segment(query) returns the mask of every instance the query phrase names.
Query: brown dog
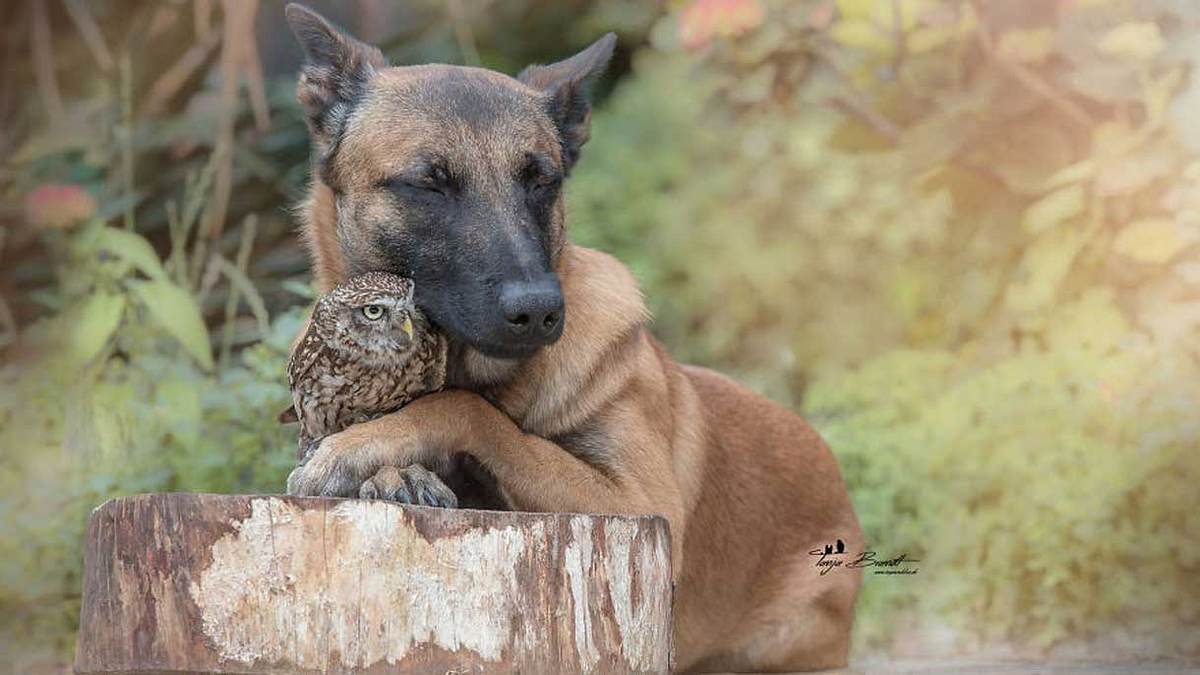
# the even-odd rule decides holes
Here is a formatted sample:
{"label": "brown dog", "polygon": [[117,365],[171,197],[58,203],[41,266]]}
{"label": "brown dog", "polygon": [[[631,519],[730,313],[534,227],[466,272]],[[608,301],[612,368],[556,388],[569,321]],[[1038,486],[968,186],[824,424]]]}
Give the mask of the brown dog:
{"label": "brown dog", "polygon": [[561,185],[589,134],[588,85],[606,66],[615,42],[611,34],[563,63],[531,67],[515,79],[488,70],[443,65],[388,67],[379,51],[339,32],[318,16],[293,4],[287,16],[308,57],[299,86],[314,141],[314,178],[304,211],[306,240],[323,290],[349,275],[381,268],[415,279],[418,305],[451,337],[451,390],[419,399],[400,411],[327,437],[288,480],[293,494],[351,496],[382,467],[416,463],[442,469],[463,452],[489,471],[508,506],[529,511],[661,514],[671,523],[676,586],[675,628],[676,664],[684,670],[791,670],[841,666],[846,663],[855,597],[861,580],[858,570],[834,569],[822,576],[809,552],[841,538],[852,553],[863,549],[862,535],[835,460],[818,435],[799,417],[714,372],[676,364],[649,332],[645,307],[634,279],[622,263],[603,253],[572,245],[565,236]]}

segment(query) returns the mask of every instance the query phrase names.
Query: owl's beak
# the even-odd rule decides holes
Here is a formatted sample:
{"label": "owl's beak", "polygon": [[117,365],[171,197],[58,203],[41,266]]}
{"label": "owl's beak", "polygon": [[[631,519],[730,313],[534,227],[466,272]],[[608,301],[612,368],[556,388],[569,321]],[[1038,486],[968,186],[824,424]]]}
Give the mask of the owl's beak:
{"label": "owl's beak", "polygon": [[414,329],[413,324],[411,318],[406,316],[401,326],[401,329],[410,340],[413,338]]}

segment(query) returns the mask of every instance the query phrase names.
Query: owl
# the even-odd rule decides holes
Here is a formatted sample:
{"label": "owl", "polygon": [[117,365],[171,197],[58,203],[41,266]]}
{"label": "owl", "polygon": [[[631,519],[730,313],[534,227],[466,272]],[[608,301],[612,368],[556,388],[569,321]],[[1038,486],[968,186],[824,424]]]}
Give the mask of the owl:
{"label": "owl", "polygon": [[355,423],[367,421],[396,410],[421,395],[442,389],[446,378],[447,342],[413,304],[413,281],[383,272],[371,272],[354,277],[335,287],[317,302],[306,332],[296,346],[288,363],[288,381],[293,394],[293,409],[300,426],[299,459],[303,461],[314,443]]}

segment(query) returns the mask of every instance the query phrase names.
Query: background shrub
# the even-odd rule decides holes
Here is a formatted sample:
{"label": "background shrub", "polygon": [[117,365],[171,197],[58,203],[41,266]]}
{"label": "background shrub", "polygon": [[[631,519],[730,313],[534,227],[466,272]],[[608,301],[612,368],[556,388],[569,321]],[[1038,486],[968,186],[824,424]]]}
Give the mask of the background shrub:
{"label": "background shrub", "polygon": [[889,645],[910,653],[1011,644],[1083,655],[1197,653],[1200,586],[1189,582],[1200,562],[1199,492],[1200,318],[1196,55],[1178,46],[1200,25],[1200,8],[1173,2],[695,2],[667,21],[596,119],[595,138],[569,191],[575,235],[619,255],[637,271],[657,316],[656,331],[681,357],[718,367],[808,414],[838,454],[872,548],[922,560],[917,578],[867,577],[857,626],[859,645]]}

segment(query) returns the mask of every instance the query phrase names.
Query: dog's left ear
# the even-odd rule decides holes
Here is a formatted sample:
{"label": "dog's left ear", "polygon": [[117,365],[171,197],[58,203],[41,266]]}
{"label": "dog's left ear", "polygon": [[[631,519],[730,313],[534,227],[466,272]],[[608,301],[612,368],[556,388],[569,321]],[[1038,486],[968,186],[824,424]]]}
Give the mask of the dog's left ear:
{"label": "dog's left ear", "polygon": [[336,28],[317,13],[301,5],[290,3],[285,10],[285,16],[294,34],[304,51],[305,59],[297,89],[298,98],[306,110],[311,133],[316,140],[328,143],[365,89],[368,81],[376,70],[386,67],[387,63],[379,49],[361,42]]}
{"label": "dog's left ear", "polygon": [[549,112],[558,128],[564,152],[564,168],[569,171],[578,159],[581,148],[588,140],[591,114],[590,89],[595,80],[602,74],[611,59],[616,41],[615,34],[609,33],[573,57],[553,64],[528,66],[516,78],[523,83],[548,95]]}

